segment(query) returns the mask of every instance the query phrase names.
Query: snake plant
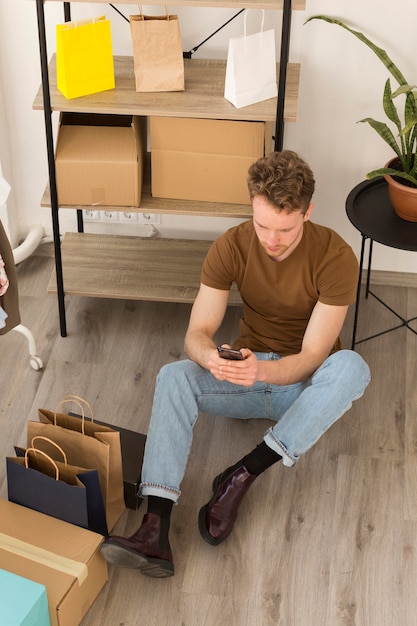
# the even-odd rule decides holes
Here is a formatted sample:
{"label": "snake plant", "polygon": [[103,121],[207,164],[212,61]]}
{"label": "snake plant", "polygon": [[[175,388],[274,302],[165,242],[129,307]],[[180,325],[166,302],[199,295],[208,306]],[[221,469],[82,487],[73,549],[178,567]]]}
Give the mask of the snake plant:
{"label": "snake plant", "polygon": [[[383,108],[386,116],[396,129],[396,136],[387,123],[368,117],[358,121],[368,123],[389,146],[397,156],[391,166],[377,169],[367,174],[367,178],[371,179],[379,176],[388,175],[401,179],[403,184],[413,187],[417,187],[417,158],[415,158],[417,139],[417,86],[409,83],[396,65],[389,56],[386,51],[379,47],[361,32],[354,30],[338,19],[323,15],[317,15],[309,18],[305,23],[315,20],[320,20],[337,25],[351,33],[371,49],[384,65],[398,84],[398,88],[392,91],[390,77],[386,81],[383,94]],[[400,96],[404,98],[403,118],[401,119],[394,100]],[[391,167],[396,164],[398,168]]]}

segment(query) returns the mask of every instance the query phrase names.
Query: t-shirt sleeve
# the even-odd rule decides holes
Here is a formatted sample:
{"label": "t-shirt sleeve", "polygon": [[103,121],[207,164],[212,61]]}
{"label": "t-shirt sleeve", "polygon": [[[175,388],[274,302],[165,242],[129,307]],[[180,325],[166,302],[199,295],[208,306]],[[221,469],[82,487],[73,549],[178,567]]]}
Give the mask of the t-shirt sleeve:
{"label": "t-shirt sleeve", "polygon": [[325,304],[340,306],[350,305],[355,302],[359,272],[359,268],[357,259],[352,249],[344,242],[342,242],[327,255],[318,279],[319,297],[319,301]]}
{"label": "t-shirt sleeve", "polygon": [[225,234],[214,241],[209,250],[204,261],[201,274],[201,282],[205,285],[217,289],[226,290],[230,289],[234,279],[234,256],[232,248]]}

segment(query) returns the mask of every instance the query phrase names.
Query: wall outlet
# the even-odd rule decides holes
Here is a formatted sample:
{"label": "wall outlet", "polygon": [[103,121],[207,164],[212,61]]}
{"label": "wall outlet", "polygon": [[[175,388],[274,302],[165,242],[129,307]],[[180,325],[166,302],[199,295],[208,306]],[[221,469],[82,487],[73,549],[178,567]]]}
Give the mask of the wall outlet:
{"label": "wall outlet", "polygon": [[123,211],[119,213],[119,220],[120,222],[129,223],[137,223],[138,219],[138,215],[137,212],[125,211]]}
{"label": "wall outlet", "polygon": [[160,216],[159,214],[155,214],[143,212],[144,213],[138,213],[138,220],[140,224],[159,224],[160,222]]}
{"label": "wall outlet", "polygon": [[100,213],[98,210],[94,209],[83,209],[82,213],[83,215],[83,220],[86,221],[99,221],[100,219]]}
{"label": "wall outlet", "polygon": [[103,221],[107,221],[111,222],[118,221],[118,211],[106,210],[101,212],[101,217]]}

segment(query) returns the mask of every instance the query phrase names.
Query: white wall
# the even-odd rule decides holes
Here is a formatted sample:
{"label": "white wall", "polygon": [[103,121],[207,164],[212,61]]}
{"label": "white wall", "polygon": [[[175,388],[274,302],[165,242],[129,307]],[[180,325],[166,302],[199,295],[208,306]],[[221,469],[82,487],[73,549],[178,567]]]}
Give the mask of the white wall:
{"label": "white wall", "polygon": [[[387,73],[373,53],[351,35],[338,27],[316,21],[304,26],[304,21],[311,15],[326,14],[338,17],[363,30],[382,47],[387,49],[411,83],[415,82],[415,25],[417,21],[417,3],[413,0],[399,0],[395,5],[389,0],[357,0],[349,3],[341,0],[307,0],[307,11],[293,13],[290,61],[302,63],[298,121],[285,128],[285,147],[298,151],[312,166],[317,180],[314,219],[335,229],[359,252],[360,236],[347,219],[345,212],[345,199],[352,187],[364,179],[366,173],[388,160],[389,150],[369,127],[355,122],[366,116],[382,118],[382,91]],[[4,175],[13,187],[8,207],[12,213],[15,237],[25,236],[31,224],[42,224],[47,233],[51,233],[50,211],[39,206],[47,179],[46,148],[42,112],[32,110],[32,102],[40,84],[40,70],[37,33],[36,6],[33,0],[0,0],[0,90],[3,106],[0,110],[0,158]],[[170,11],[179,14],[184,49],[191,49],[234,14],[236,10],[197,8],[176,8],[170,6]],[[159,230],[164,235],[212,239],[234,221],[224,219],[163,216]],[[381,270],[417,272],[417,256],[410,252],[399,251],[375,245],[374,268]],[[95,15],[105,14],[112,20],[114,54],[132,54],[129,25],[109,5],[93,5]],[[228,38],[241,33],[243,20],[241,16],[195,53],[194,58],[226,58]],[[54,53],[55,24],[63,19],[62,3],[45,2],[48,33],[48,54]],[[75,212],[60,210],[61,231],[76,229]],[[267,25],[277,24],[279,34],[281,13],[267,12]],[[72,5],[78,17],[90,14],[90,4]],[[136,11],[136,5],[116,5],[127,16]],[[144,6],[146,13],[158,12],[154,7]],[[121,225],[105,225],[115,229]]]}

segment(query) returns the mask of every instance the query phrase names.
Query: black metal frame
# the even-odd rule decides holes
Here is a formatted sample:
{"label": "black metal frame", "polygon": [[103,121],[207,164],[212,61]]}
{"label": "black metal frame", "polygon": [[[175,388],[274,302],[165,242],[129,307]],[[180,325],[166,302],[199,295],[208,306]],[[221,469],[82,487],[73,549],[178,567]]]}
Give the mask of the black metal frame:
{"label": "black metal frame", "polygon": [[[409,319],[405,319],[400,315],[370,289],[370,282],[373,247],[373,241],[369,236],[362,234],[362,239],[360,259],[359,279],[358,280],[356,300],[352,339],[351,349],[354,350],[355,346],[374,338],[378,337],[403,327],[406,327],[417,335],[417,331],[410,326],[410,322],[417,320],[417,316]],[[369,239],[369,244],[368,261],[365,294],[365,299],[371,295],[401,321],[401,323],[382,331],[369,336],[356,342],[357,327],[359,312],[361,290],[365,252],[365,243]]]}
{"label": "black metal frame", "polygon": [[276,116],[275,139],[275,151],[281,151],[283,146],[284,126],[284,112],[287,74],[287,69],[289,54],[292,8],[292,0],[284,0],[283,9],[281,41],[280,67],[278,85],[277,112]]}
{"label": "black metal frame", "polygon": [[52,222],[54,246],[55,267],[57,284],[57,293],[61,336],[64,337],[67,335],[62,264],[60,233],[59,228],[58,204],[56,178],[52,121],[52,112],[50,100],[50,95],[46,38],[44,6],[44,0],[36,0],[40,54],[43,99],[46,139],[47,149]]}
{"label": "black metal frame", "polygon": [[[55,156],[53,136],[52,115],[48,69],[44,4],[45,0],[36,0],[38,29],[44,113],[48,164],[52,222],[57,290],[57,294],[61,336],[66,337],[67,333],[63,276],[60,232],[59,227],[59,209],[57,191],[55,164]],[[276,122],[274,144],[277,151],[282,150],[284,130],[284,112],[285,96],[290,37],[292,6],[292,0],[284,0],[283,5],[282,30],[277,106]],[[63,2],[64,14],[64,21],[71,20],[70,11],[70,2]],[[81,210],[77,210],[77,220],[78,232],[83,232],[83,219]]]}

